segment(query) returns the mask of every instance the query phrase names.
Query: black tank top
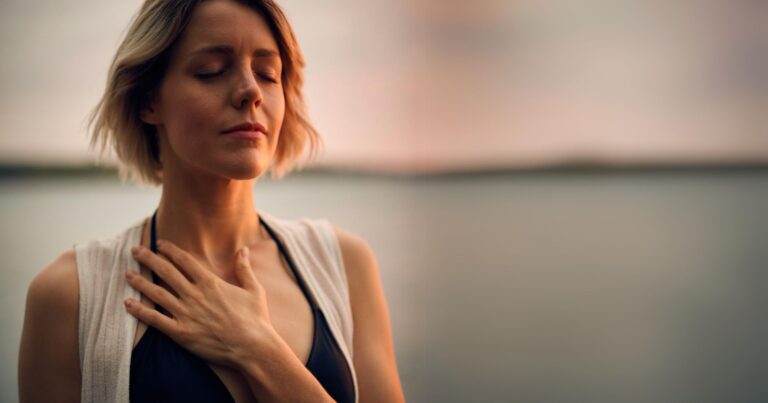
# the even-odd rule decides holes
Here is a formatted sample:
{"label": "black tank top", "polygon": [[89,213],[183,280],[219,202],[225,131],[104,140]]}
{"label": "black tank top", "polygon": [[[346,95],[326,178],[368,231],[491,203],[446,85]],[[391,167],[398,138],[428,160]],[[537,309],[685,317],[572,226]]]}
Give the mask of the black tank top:
{"label": "black tank top", "polygon": [[[130,401],[135,402],[235,402],[221,380],[204,361],[179,345],[163,333],[153,327],[149,327],[132,351],[130,373]],[[303,280],[282,243],[267,224],[260,217],[260,221],[275,242],[294,275],[305,297],[311,306],[314,324],[313,339],[311,351],[305,366],[318,380],[329,394],[338,402],[354,402],[355,393],[350,369],[328,325],[322,312],[310,296]],[[156,243],[156,213],[152,216],[150,246],[152,252],[157,252]],[[156,305],[156,309],[164,314],[169,315],[161,306]],[[152,273],[153,282],[157,283],[156,275]]]}

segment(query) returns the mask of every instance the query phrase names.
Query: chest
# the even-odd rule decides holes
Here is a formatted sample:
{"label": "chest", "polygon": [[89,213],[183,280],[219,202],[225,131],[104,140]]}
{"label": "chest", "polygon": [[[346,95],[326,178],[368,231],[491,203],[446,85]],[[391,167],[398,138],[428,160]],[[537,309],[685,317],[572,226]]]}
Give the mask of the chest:
{"label": "chest", "polygon": [[[268,308],[272,325],[302,363],[306,363],[312,348],[314,329],[314,321],[310,303],[300,287],[299,282],[285,261],[274,243],[267,243],[251,249],[251,263],[257,278],[266,289]],[[229,368],[213,365],[209,366],[226,387],[236,402],[248,402],[254,401],[246,380],[236,371]],[[134,340],[134,347],[146,333],[147,326],[139,322]],[[142,275],[151,280],[151,274],[146,268],[142,268]],[[149,307],[153,306],[149,300],[142,296],[142,303]]]}

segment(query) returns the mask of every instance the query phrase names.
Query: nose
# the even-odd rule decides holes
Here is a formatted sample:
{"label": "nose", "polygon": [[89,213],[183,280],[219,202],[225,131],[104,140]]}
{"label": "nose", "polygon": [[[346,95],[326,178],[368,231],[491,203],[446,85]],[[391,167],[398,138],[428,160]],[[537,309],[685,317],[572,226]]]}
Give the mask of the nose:
{"label": "nose", "polygon": [[250,68],[246,69],[242,69],[237,82],[236,87],[232,94],[232,104],[236,109],[240,109],[248,107],[252,104],[257,107],[262,103],[262,94],[257,81],[253,73]]}

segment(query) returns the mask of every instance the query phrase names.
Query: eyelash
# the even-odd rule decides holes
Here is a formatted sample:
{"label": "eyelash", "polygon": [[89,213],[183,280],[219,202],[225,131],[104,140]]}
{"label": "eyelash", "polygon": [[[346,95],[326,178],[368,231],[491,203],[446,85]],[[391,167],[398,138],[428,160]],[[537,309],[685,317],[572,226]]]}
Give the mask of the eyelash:
{"label": "eyelash", "polygon": [[219,76],[223,74],[224,73],[223,69],[222,71],[211,72],[201,73],[196,73],[195,76],[200,79],[205,80],[211,79]]}
{"label": "eyelash", "polygon": [[[222,70],[214,72],[198,73],[194,74],[198,78],[205,81],[218,77],[224,74],[227,70]],[[279,82],[274,78],[268,75],[262,74],[256,74],[271,83],[276,84]]]}

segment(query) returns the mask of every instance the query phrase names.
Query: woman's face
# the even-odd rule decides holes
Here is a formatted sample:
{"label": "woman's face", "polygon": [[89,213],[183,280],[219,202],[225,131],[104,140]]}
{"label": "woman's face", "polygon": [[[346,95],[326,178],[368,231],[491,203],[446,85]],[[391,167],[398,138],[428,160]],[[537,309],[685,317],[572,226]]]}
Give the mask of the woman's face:
{"label": "woman's face", "polygon": [[[276,149],[285,110],[285,104],[281,76],[281,60],[276,42],[264,18],[252,9],[230,0],[203,1],[195,10],[188,25],[171,54],[165,75],[149,107],[142,111],[142,120],[157,127],[160,143],[160,151],[164,177],[175,175],[210,175],[230,179],[251,179],[259,176],[268,169]],[[240,131],[227,132],[232,128],[250,124],[263,127],[265,133],[260,133],[258,128],[243,126]]]}

